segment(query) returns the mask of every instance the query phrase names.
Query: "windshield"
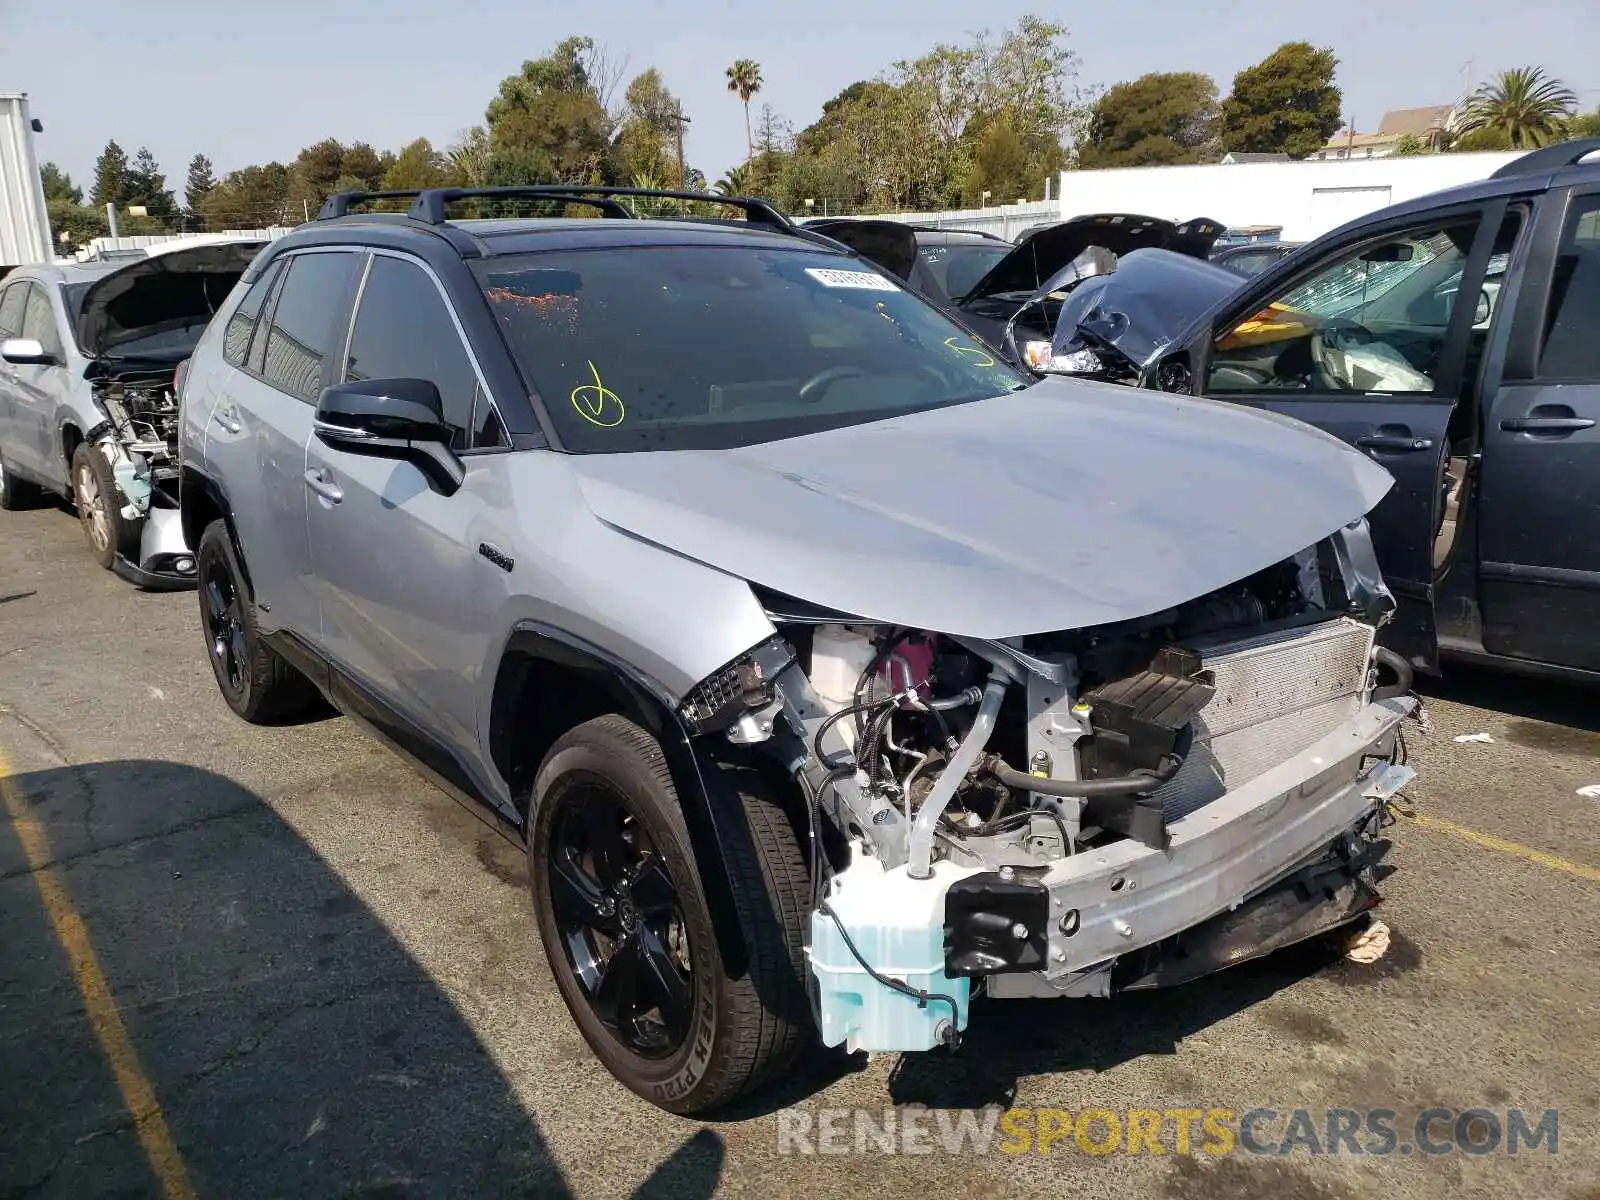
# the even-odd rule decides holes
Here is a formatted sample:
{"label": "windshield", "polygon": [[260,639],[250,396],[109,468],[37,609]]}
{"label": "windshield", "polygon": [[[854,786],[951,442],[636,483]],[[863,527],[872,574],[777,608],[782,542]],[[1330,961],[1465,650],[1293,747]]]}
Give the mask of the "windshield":
{"label": "windshield", "polygon": [[579,453],[721,448],[764,442],[1017,391],[1029,382],[928,303],[854,259],[805,248],[667,246],[552,252],[497,258],[473,265],[513,355],[550,416],[565,447]]}
{"label": "windshield", "polygon": [[1009,244],[997,241],[993,243],[932,245],[919,246],[918,253],[924,267],[944,296],[957,301],[968,294],[972,289],[1012,248]]}

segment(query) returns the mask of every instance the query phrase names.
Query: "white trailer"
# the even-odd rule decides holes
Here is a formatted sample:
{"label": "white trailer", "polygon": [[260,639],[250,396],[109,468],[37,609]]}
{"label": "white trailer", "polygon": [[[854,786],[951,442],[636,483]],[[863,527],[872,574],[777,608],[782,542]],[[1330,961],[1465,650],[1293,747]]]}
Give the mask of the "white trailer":
{"label": "white trailer", "polygon": [[32,137],[39,128],[29,113],[26,94],[0,92],[0,276],[14,266],[53,261],[55,256],[42,182]]}

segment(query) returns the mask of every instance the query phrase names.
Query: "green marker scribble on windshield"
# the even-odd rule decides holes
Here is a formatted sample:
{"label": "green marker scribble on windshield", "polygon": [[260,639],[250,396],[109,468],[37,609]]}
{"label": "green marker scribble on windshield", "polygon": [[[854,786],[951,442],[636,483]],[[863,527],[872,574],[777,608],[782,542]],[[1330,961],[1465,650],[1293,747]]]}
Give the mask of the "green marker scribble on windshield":
{"label": "green marker scribble on windshield", "polygon": [[966,355],[974,357],[971,365],[982,368],[993,368],[996,364],[995,359],[985,350],[976,346],[964,346],[956,344],[961,340],[958,336],[953,336],[944,340],[945,345],[959,355]]}
{"label": "green marker scribble on windshield", "polygon": [[580,385],[573,390],[570,398],[574,407],[584,419],[595,425],[607,428],[615,427],[621,424],[625,418],[623,402],[617,394],[604,386],[598,371],[592,361],[586,360],[593,377],[593,383]]}

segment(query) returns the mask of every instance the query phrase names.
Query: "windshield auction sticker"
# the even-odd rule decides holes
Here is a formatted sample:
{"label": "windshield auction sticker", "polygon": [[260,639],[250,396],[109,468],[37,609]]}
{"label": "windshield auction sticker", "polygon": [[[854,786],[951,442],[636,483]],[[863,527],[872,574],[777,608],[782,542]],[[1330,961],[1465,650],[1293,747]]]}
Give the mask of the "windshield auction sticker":
{"label": "windshield auction sticker", "polygon": [[894,292],[901,290],[891,280],[874,272],[819,268],[806,268],[805,273],[828,288]]}

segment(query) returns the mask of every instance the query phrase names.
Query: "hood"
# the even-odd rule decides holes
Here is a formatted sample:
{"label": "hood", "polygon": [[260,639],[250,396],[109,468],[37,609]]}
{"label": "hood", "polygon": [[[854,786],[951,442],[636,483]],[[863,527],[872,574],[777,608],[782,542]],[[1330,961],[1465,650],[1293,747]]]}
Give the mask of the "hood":
{"label": "hood", "polygon": [[804,227],[841,243],[862,257],[884,268],[903,281],[908,280],[916,262],[917,246],[915,230],[907,224],[884,220],[870,220],[822,218],[806,222]]}
{"label": "hood", "polygon": [[1011,293],[1031,294],[1090,247],[1100,247],[1119,257],[1145,247],[1171,246],[1183,253],[1204,255],[1224,229],[1219,223],[1202,218],[1179,225],[1163,219],[1133,214],[1099,214],[1076,217],[1064,222],[1031,228],[1012,252],[998,262],[963,299],[969,303]]}
{"label": "hood", "polygon": [[1097,625],[1155,613],[1229,584],[1295,554],[1370,511],[1393,483],[1387,473],[1333,437],[1291,419],[1238,406],[1107,385],[1049,379],[1007,396],[738,449],[575,456],[569,460],[593,514],[621,531],[790,597],[871,621],[976,637],[999,638]]}
{"label": "hood", "polygon": [[78,344],[86,355],[93,358],[109,354],[127,342],[198,325],[203,327],[266,243],[262,241],[215,241],[198,244],[165,244],[150,248],[149,254],[99,278],[84,291],[77,322]]}
{"label": "hood", "polygon": [[1144,364],[1204,314],[1239,289],[1245,282],[1239,275],[1204,259],[1164,249],[1137,250],[1118,261],[1113,272],[1085,281],[1065,301],[1056,320],[1053,353],[1061,355],[1088,343],[1114,349],[1136,367]]}

